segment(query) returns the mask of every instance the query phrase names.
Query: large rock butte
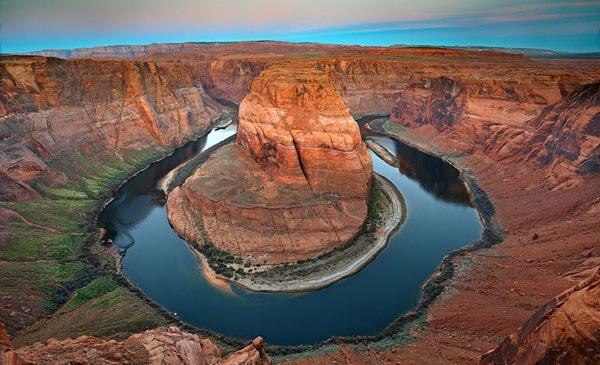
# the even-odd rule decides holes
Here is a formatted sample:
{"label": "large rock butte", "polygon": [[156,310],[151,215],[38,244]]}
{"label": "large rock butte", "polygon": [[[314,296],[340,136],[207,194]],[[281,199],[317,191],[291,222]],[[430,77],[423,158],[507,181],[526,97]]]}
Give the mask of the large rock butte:
{"label": "large rock butte", "polygon": [[216,247],[241,256],[251,256],[255,263],[284,263],[315,257],[343,245],[353,238],[360,229],[366,216],[372,170],[370,156],[361,138],[358,126],[327,75],[314,69],[288,65],[277,65],[266,70],[253,82],[251,91],[240,105],[237,144],[224,147],[213,154],[185,183],[170,194],[168,201],[169,217],[176,230],[188,240],[203,241],[207,238]]}

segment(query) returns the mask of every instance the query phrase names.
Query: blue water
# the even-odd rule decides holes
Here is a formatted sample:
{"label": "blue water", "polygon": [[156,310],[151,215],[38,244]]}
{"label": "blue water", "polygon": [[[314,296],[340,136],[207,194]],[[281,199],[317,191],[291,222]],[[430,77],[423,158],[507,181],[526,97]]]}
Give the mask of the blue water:
{"label": "blue water", "polygon": [[[115,243],[127,248],[123,261],[123,273],[148,296],[196,327],[207,329],[229,336],[247,339],[260,335],[269,343],[284,345],[315,343],[333,336],[376,334],[394,319],[416,305],[421,285],[432,274],[444,255],[459,247],[479,238],[482,228],[477,212],[470,205],[466,191],[454,168],[440,160],[384,137],[369,137],[377,140],[400,158],[401,168],[395,168],[387,164],[372,153],[374,170],[394,183],[404,196],[408,210],[407,220],[399,231],[394,234],[388,246],[368,265],[358,273],[329,287],[315,291],[292,294],[254,293],[235,287],[232,294],[213,287],[203,278],[197,259],[183,240],[177,236],[168,223],[164,206],[164,197],[156,193],[155,183],[167,170],[162,166],[139,176],[128,183],[119,191],[117,199],[105,211],[101,220],[114,236]],[[182,160],[232,134],[236,131],[234,125],[226,130],[217,131],[198,143],[203,146],[172,157]],[[168,161],[161,164],[174,164]]]}

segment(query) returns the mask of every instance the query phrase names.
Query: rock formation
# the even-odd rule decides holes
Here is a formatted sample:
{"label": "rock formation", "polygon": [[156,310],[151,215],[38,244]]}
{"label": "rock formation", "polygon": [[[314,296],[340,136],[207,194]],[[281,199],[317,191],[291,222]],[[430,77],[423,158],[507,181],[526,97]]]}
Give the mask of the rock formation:
{"label": "rock formation", "polygon": [[274,263],[291,262],[320,255],[346,243],[358,232],[366,216],[372,170],[370,158],[360,135],[358,127],[327,75],[310,68],[304,68],[297,65],[281,65],[267,69],[253,82],[252,89],[240,105],[237,146],[227,146],[213,154],[183,185],[172,192],[168,200],[169,217],[176,230],[189,240],[202,241],[207,238],[217,248],[245,257],[250,255],[256,263]]}
{"label": "rock formation", "polygon": [[273,172],[281,180],[302,184],[307,182],[313,191],[343,195],[348,194],[365,197],[369,194],[369,184],[372,172],[370,159],[356,123],[351,116],[347,107],[333,86],[328,76],[311,68],[287,67],[281,66],[265,70],[254,82],[251,91],[240,104],[237,142],[249,155],[255,161],[277,169]]}
{"label": "rock formation", "polygon": [[480,364],[485,365],[516,364],[596,364],[600,362],[600,268],[598,271],[587,279],[542,305],[529,319],[518,332],[505,339],[499,347],[485,354],[482,358]]}
{"label": "rock formation", "polygon": [[258,337],[247,346],[228,356],[223,358],[218,347],[208,339],[202,339],[197,335],[184,332],[177,327],[149,330],[140,334],[135,334],[123,341],[109,340],[86,336],[82,336],[76,339],[70,339],[60,340],[50,339],[43,343],[37,343],[17,349],[11,349],[10,339],[0,323],[0,365],[73,364],[147,364],[151,365],[172,364],[201,365],[271,365],[271,360],[265,352],[262,338]]}
{"label": "rock formation", "polygon": [[37,195],[30,183],[37,179],[45,179],[47,184],[64,184],[67,178],[60,170],[50,167],[52,161],[60,161],[62,155],[79,152],[92,156],[99,153],[107,153],[118,158],[124,150],[147,148],[151,146],[171,146],[187,141],[197,132],[203,129],[220,114],[222,108],[207,95],[200,84],[194,81],[189,70],[184,66],[158,66],[151,62],[78,60],[69,61],[51,58],[20,56],[1,56],[0,62],[0,200],[28,199]]}
{"label": "rock formation", "polygon": [[540,115],[528,122],[527,126],[535,131],[535,135],[530,140],[526,147],[536,151],[535,156],[540,165],[549,167],[549,178],[552,185],[557,187],[574,185],[579,183],[582,176],[587,176],[600,173],[600,81],[594,83],[579,86],[558,102],[544,109]]}
{"label": "rock formation", "polygon": [[[599,172],[600,138],[597,130],[599,107],[598,82],[579,86],[563,96],[547,94],[526,85],[512,85],[502,82],[471,84],[463,84],[457,80],[441,77],[427,80],[400,94],[392,112],[392,119],[402,125],[411,128],[433,127],[437,133],[445,134],[461,145],[460,150],[470,153],[480,151],[496,161],[507,163],[533,162],[536,167],[547,170],[548,186],[553,189],[573,187],[581,183],[582,176]],[[548,100],[554,102],[547,106]]]}

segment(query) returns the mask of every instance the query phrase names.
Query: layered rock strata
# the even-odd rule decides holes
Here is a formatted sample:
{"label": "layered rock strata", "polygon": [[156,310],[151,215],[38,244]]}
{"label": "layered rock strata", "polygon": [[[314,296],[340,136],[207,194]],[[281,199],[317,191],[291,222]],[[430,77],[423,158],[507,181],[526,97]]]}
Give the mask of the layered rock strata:
{"label": "layered rock strata", "polygon": [[346,243],[356,235],[365,220],[372,172],[371,161],[365,145],[361,140],[359,129],[327,75],[310,68],[303,68],[296,65],[281,65],[264,71],[253,83],[251,91],[240,105],[237,144],[224,147],[212,155],[185,183],[170,194],[168,201],[169,218],[177,231],[187,239],[212,244],[218,248],[251,259],[254,263],[271,264],[290,262],[318,256]]}
{"label": "layered rock strata", "polygon": [[0,63],[0,200],[16,200],[34,197],[37,193],[30,187],[33,181],[43,179],[46,185],[61,185],[68,181],[61,169],[51,167],[66,154],[81,153],[93,156],[106,153],[118,159],[124,150],[147,148],[151,146],[172,146],[188,140],[197,132],[206,128],[220,113],[222,108],[207,95],[200,84],[195,82],[189,69],[180,65],[158,66],[152,62],[132,61],[63,60],[54,58],[15,56],[2,56]]}
{"label": "layered rock strata", "polygon": [[[564,95],[542,95],[540,91],[529,90],[526,86],[512,86],[498,82],[491,84],[476,85],[463,84],[459,81],[444,77],[439,77],[428,81],[402,93],[397,100],[392,113],[392,120],[408,128],[431,129],[424,132],[428,135],[442,134],[455,141],[457,151],[471,153],[480,152],[501,163],[518,163],[531,162],[533,166],[546,171],[548,187],[552,189],[570,188],[579,185],[584,177],[600,173],[600,134],[598,125],[600,118],[600,105],[599,82],[581,85]],[[497,99],[493,103],[480,95],[484,91],[488,94],[495,94]],[[552,104],[545,107],[547,100],[554,100]]]}
{"label": "layered rock strata", "polygon": [[597,364],[600,360],[600,268],[595,274],[541,306],[523,326],[519,332],[506,338],[499,347],[485,354],[482,358],[480,364],[485,365],[514,364]]}

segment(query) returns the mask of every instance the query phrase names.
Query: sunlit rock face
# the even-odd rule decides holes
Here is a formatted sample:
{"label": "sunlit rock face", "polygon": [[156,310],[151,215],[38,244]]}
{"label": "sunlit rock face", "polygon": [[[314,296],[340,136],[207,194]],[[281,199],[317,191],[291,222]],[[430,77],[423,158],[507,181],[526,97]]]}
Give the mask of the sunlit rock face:
{"label": "sunlit rock face", "polygon": [[307,182],[314,192],[327,192],[342,195],[349,194],[359,196],[367,196],[371,173],[371,162],[366,147],[362,141],[357,124],[327,75],[310,68],[299,68],[280,66],[265,71],[253,82],[251,93],[241,102],[239,114],[238,144],[257,162],[264,163],[276,169],[277,176],[282,180],[297,183]]}
{"label": "sunlit rock face", "polygon": [[0,200],[18,200],[34,198],[38,194],[30,187],[37,181],[50,186],[63,185],[69,181],[64,171],[56,166],[69,156],[80,153],[92,158],[103,156],[121,158],[126,151],[162,147],[172,147],[187,141],[218,117],[223,108],[205,93],[201,85],[194,81],[189,69],[182,65],[158,65],[152,62],[126,60],[122,61],[81,59],[75,60],[25,56],[5,56],[0,58]]}
{"label": "sunlit rock face", "polygon": [[90,336],[81,336],[75,339],[49,339],[45,343],[39,342],[13,350],[10,339],[2,323],[0,323],[0,364],[7,365],[67,364],[166,364],[247,365],[271,365],[272,361],[264,350],[264,342],[262,338],[258,337],[245,347],[223,358],[220,350],[211,340],[200,337],[196,334],[187,333],[174,326],[167,328],[158,328],[135,334],[122,341],[103,339]]}
{"label": "sunlit rock face", "polygon": [[292,64],[276,65],[265,71],[253,82],[251,90],[240,105],[237,143],[222,148],[213,154],[185,183],[170,194],[168,201],[169,218],[177,231],[187,239],[212,244],[219,248],[244,257],[249,257],[257,263],[285,263],[318,256],[345,244],[357,234],[365,220],[372,172],[371,160],[365,145],[361,140],[358,125],[350,115],[347,107],[326,75],[315,70]]}

